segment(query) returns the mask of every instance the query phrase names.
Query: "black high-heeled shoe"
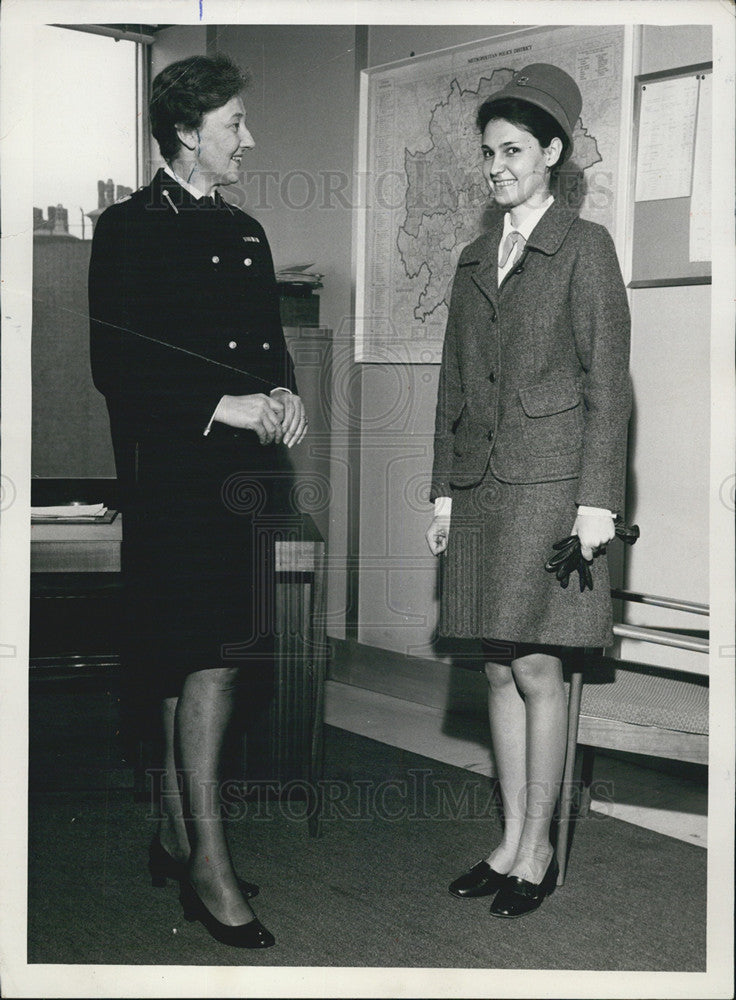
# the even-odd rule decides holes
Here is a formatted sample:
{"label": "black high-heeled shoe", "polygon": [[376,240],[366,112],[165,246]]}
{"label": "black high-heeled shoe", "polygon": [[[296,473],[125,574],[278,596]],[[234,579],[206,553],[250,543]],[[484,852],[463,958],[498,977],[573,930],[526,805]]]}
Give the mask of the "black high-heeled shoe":
{"label": "black high-heeled shoe", "polygon": [[[177,860],[171,856],[161,843],[160,839],[156,834],[149,845],[149,854],[148,867],[153,887],[162,888],[166,886],[167,878],[180,883],[187,878],[186,864]],[[237,878],[238,885],[245,899],[253,898],[259,894],[259,885]]]}
{"label": "black high-heeled shoe", "polygon": [[189,880],[185,879],[181,882],[180,897],[184,918],[189,922],[199,920],[215,940],[230,946],[243,948],[256,949],[271,947],[276,943],[273,936],[255,916],[251,921],[241,925],[228,925],[221,922],[212,914],[202,901]]}
{"label": "black high-heeled shoe", "polygon": [[551,895],[555,888],[559,870],[556,857],[554,853],[541,883],[537,884],[515,876],[508,876],[505,884],[499,891],[491,904],[490,911],[491,915],[503,918],[513,918],[520,917],[537,909],[541,904],[546,896]]}

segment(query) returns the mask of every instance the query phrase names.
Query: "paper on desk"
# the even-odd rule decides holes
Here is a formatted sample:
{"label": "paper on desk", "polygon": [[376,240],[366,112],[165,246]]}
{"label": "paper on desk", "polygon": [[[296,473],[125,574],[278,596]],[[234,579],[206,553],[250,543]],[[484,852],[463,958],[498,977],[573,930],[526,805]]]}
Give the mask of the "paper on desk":
{"label": "paper on desk", "polygon": [[107,511],[107,507],[102,503],[96,504],[70,504],[51,506],[31,506],[31,515],[35,518],[44,517],[52,519],[56,519],[103,516]]}
{"label": "paper on desk", "polygon": [[324,274],[308,270],[308,269],[314,266],[312,262],[286,265],[279,268],[276,272],[276,278],[278,283],[282,284],[286,283],[291,284],[307,284],[321,287],[321,279]]}
{"label": "paper on desk", "polygon": [[279,267],[276,271],[277,275],[281,273],[306,272],[308,268],[314,266],[314,262],[308,262],[306,263],[302,263],[290,264]]}

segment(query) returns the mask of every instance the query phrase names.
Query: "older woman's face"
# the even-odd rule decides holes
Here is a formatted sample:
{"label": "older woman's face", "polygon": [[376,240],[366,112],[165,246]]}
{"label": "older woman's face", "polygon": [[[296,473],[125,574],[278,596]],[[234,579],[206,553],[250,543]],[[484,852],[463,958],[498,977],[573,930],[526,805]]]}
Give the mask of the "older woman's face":
{"label": "older woman's face", "polygon": [[495,199],[500,206],[507,210],[525,204],[541,204],[549,190],[549,169],[557,160],[560,154],[554,139],[551,146],[545,150],[533,135],[525,129],[502,119],[492,119],[485,127],[482,140],[483,174]]}
{"label": "older woman's face", "polygon": [[236,96],[224,105],[204,114],[199,130],[198,151],[198,171],[207,176],[212,184],[231,184],[238,181],[242,155],[245,150],[256,145],[245,124],[245,110],[240,96]]}

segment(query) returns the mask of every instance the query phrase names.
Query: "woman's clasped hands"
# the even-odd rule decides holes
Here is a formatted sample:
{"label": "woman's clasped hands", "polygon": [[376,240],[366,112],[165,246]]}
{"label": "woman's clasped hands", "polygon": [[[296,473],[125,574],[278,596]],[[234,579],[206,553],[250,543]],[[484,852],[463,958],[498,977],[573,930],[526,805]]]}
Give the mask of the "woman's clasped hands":
{"label": "woman's clasped hands", "polygon": [[214,419],[235,428],[252,430],[256,433],[262,446],[281,442],[290,448],[301,441],[307,432],[308,422],[301,397],[284,389],[276,389],[269,395],[261,393],[239,396],[223,396],[215,412]]}

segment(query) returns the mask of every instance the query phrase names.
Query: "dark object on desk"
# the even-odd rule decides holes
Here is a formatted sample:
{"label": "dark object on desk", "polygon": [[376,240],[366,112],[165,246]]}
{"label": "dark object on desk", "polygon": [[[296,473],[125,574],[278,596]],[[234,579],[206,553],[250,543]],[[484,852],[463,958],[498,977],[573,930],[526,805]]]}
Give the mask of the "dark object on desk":
{"label": "dark object on desk", "polygon": [[[579,578],[579,588],[581,593],[587,589],[593,590],[593,581],[589,563],[582,556],[580,542],[578,536],[573,535],[554,543],[553,547],[555,554],[550,557],[545,564],[545,571],[555,574],[563,589],[567,588],[571,574],[577,570]],[[619,516],[614,520],[616,537],[620,538],[625,544],[633,545],[639,537],[640,531],[638,525],[627,526]]]}
{"label": "dark object on desk", "polygon": [[51,478],[34,476],[31,481],[31,506],[42,506],[68,504],[82,497],[93,497],[103,503],[106,507],[120,510],[120,501],[117,480],[113,478]]}
{"label": "dark object on desk", "polygon": [[280,316],[283,327],[319,326],[320,296],[313,293],[313,285],[306,283],[283,283],[278,283]]}

